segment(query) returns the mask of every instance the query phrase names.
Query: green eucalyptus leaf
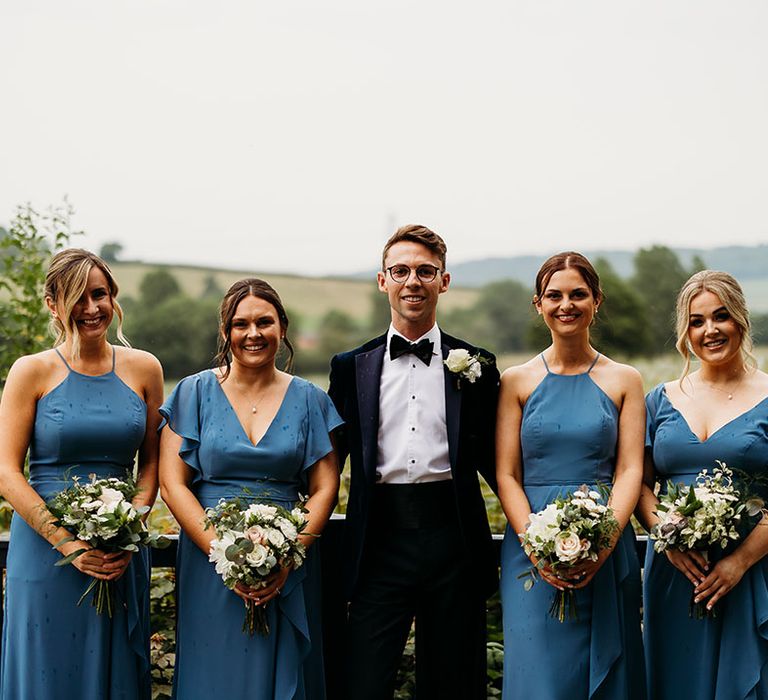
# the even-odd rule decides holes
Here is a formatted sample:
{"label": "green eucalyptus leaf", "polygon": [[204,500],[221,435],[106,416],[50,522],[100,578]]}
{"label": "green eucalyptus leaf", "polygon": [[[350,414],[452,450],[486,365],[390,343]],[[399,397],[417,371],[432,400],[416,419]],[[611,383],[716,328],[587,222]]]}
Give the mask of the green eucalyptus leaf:
{"label": "green eucalyptus leaf", "polygon": [[230,561],[234,561],[240,554],[240,549],[237,544],[230,544],[225,550],[225,554],[226,558]]}
{"label": "green eucalyptus leaf", "polygon": [[77,550],[57,561],[54,566],[65,566],[73,562],[77,558],[84,553],[89,550],[86,548],[82,548]]}

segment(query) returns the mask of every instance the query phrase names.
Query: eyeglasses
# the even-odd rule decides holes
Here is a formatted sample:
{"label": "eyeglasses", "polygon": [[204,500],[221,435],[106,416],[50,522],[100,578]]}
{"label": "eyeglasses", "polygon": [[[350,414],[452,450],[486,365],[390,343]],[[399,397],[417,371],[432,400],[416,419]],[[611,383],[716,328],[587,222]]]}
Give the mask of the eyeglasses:
{"label": "eyeglasses", "polygon": [[[397,283],[406,283],[410,277],[412,269],[409,266],[400,264],[391,266],[386,269],[393,281]],[[433,281],[441,270],[437,267],[429,264],[423,264],[414,269],[416,276],[422,283],[428,283]]]}

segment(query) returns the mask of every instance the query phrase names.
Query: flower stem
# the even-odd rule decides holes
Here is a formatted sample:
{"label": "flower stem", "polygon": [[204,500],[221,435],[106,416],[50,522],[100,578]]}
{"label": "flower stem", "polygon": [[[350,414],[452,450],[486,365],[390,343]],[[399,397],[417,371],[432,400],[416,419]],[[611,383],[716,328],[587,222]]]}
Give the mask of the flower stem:
{"label": "flower stem", "polygon": [[268,636],[270,631],[267,616],[266,605],[257,606],[254,602],[249,600],[245,602],[246,611],[242,631],[252,637],[256,631],[262,636]]}
{"label": "flower stem", "polygon": [[550,616],[562,623],[569,619],[578,620],[576,601],[574,591],[570,590],[559,590],[555,592],[549,611]]}

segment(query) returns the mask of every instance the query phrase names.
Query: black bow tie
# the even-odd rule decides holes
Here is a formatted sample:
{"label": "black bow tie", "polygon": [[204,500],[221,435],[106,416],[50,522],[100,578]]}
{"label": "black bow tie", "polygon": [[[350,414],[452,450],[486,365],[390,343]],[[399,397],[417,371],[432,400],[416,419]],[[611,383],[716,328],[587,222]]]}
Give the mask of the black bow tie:
{"label": "black bow tie", "polygon": [[425,338],[416,343],[412,343],[400,336],[392,334],[390,341],[390,358],[393,360],[401,356],[409,353],[413,354],[429,367],[432,358],[434,345],[433,341]]}

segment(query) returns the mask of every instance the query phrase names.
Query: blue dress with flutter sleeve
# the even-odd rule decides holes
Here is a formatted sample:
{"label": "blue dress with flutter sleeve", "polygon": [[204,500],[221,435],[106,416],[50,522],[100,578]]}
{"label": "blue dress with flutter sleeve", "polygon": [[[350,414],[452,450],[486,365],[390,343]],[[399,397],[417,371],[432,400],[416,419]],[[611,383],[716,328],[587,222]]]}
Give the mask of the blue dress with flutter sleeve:
{"label": "blue dress with flutter sleeve", "polygon": [[[183,700],[208,700],[212,697],[269,700],[312,700],[325,698],[324,692],[317,588],[320,582],[316,547],[310,547],[306,564],[290,573],[280,595],[266,606],[270,631],[268,636],[243,634],[244,602],[226,587],[205,554],[181,532],[177,563],[177,637],[174,697]],[[332,451],[329,433],[342,423],[328,396],[313,384],[296,377],[292,378],[280,408],[263,436],[255,446],[244,431],[214,372],[207,370],[183,379],[160,410],[171,430],[183,438],[179,455],[192,471],[191,489],[204,508],[215,506],[221,498],[247,497],[290,507],[307,491],[307,469]]]}
{"label": "blue dress with flutter sleeve", "polygon": [[[556,589],[541,579],[527,592],[519,576],[532,566],[516,534],[507,526],[501,553],[501,591],[505,648],[503,698],[534,698],[538,700],[645,700],[645,687],[640,622],[640,574],[632,527],[627,527],[608,558],[587,586],[575,591],[577,617],[560,622],[548,613]],[[618,435],[618,409],[604,391],[591,379],[590,372],[576,375],[561,375],[548,372],[529,397],[523,409],[521,436],[523,487],[533,513],[541,510],[560,496],[565,496],[583,484],[610,486],[613,479]]]}
{"label": "blue dress with flutter sleeve", "polygon": [[[7,563],[0,685],[1,700],[60,700],[64,698],[111,700],[150,700],[149,621],[149,555],[145,548],[134,555],[125,573],[115,584],[117,605],[112,617],[98,613],[86,600],[78,607],[77,602],[92,579],[72,566],[55,567],[61,556],[18,515],[13,515]],[[29,483],[45,501],[72,484],[72,476],[122,477],[133,468],[135,455],[145,435],[146,404],[114,371],[114,354],[112,371],[100,376],[84,375],[70,369],[65,379],[37,402],[29,455]]]}
{"label": "blue dress with flutter sleeve", "polygon": [[[768,562],[764,558],[747,570],[740,582],[717,604],[717,617],[697,619],[688,615],[693,587],[689,580],[670,563],[665,554],[657,554],[649,543],[644,572],[644,632],[650,697],[654,700],[679,700],[683,698],[730,700],[768,698]],[[693,434],[683,415],[671,404],[662,383],[647,395],[647,448],[651,450],[657,477],[665,489],[667,480],[690,484],[702,469],[713,470],[718,460],[735,469],[754,474],[765,474],[768,467],[768,398],[727,423],[703,441]]]}

